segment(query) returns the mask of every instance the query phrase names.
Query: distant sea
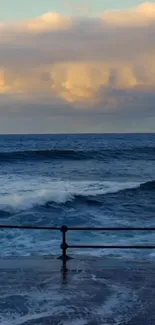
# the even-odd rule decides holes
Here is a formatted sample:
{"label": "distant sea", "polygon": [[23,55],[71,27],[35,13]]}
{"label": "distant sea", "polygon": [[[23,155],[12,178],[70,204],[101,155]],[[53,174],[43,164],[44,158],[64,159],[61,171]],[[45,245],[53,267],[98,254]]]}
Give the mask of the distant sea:
{"label": "distant sea", "polygon": [[[59,226],[63,224],[70,226],[99,226],[111,227],[142,226],[155,226],[155,134],[99,134],[79,135],[73,135],[0,135],[0,224]],[[60,234],[56,232],[7,230],[0,230],[0,255],[31,255],[58,254],[60,242]],[[126,232],[122,233],[75,232],[68,235],[69,243],[88,244],[155,244],[155,237],[153,233]],[[88,250],[77,250],[73,253],[82,254],[114,256],[122,259],[132,258],[155,259],[155,251],[150,251]]]}

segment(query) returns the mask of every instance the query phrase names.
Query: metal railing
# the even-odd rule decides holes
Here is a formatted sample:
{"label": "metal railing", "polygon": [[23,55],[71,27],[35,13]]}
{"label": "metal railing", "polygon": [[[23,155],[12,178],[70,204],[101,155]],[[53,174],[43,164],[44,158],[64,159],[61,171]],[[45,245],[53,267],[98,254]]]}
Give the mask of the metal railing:
{"label": "metal railing", "polygon": [[23,230],[21,229],[30,230],[46,230],[50,231],[51,230],[60,231],[62,235],[62,242],[60,246],[62,253],[58,258],[58,259],[62,260],[62,270],[64,274],[67,272],[67,261],[72,258],[67,255],[67,251],[69,248],[74,249],[78,248],[83,249],[136,249],[155,249],[155,245],[81,245],[71,245],[67,243],[67,232],[70,231],[101,231],[105,232],[122,231],[120,232],[127,231],[155,231],[155,227],[77,227],[69,227],[65,225],[63,225],[60,227],[47,226],[23,225],[2,225],[4,224],[0,225],[0,229],[16,229]]}

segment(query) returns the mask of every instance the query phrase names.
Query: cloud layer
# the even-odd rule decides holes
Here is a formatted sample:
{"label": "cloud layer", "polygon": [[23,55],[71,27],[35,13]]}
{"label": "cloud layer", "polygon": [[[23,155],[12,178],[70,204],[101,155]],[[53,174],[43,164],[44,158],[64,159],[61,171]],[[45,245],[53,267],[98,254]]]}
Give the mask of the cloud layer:
{"label": "cloud layer", "polygon": [[[102,111],[113,110],[127,110],[140,109],[145,112],[148,108],[153,109],[155,84],[155,3],[146,2],[137,7],[124,10],[105,11],[98,17],[88,18],[69,17],[50,12],[28,21],[0,22],[0,116],[7,114],[41,114],[41,109],[35,106],[44,104],[44,114],[48,105],[47,114],[58,114],[59,110],[66,113],[78,110]],[[10,105],[15,108],[6,108]]]}

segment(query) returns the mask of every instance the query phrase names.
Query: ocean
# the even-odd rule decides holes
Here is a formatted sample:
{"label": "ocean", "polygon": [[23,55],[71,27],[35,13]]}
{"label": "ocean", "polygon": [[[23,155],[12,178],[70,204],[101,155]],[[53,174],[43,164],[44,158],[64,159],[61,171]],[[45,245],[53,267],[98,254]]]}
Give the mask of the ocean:
{"label": "ocean", "polygon": [[[133,226],[148,227],[155,227],[155,134],[98,134],[50,135],[0,135],[0,224],[22,225],[57,226],[64,224],[68,226],[123,227]],[[4,230],[0,229],[0,256],[9,256],[56,255],[60,253],[61,235],[57,232],[18,230]],[[70,244],[127,244],[131,245],[150,244],[155,244],[155,233],[141,232],[112,232],[108,233],[98,232],[81,232],[68,232],[68,240]],[[143,251],[129,250],[108,250],[103,249],[95,250],[85,250],[75,249],[74,254],[86,254],[92,256],[107,256],[124,259],[155,259],[155,252],[148,250]]]}
{"label": "ocean", "polygon": [[[155,227],[155,134],[100,134],[78,135],[0,135],[0,224],[16,225],[59,226],[64,224],[68,226],[113,227]],[[74,258],[67,262],[68,271],[65,279],[61,271],[62,262],[57,258],[60,254],[61,235],[59,231],[55,231],[0,229],[0,324],[5,325],[138,325],[155,324],[154,299],[155,277],[155,250],[113,249],[79,249],[69,250],[68,254]],[[153,232],[126,232],[69,231],[67,235],[68,244],[129,245],[155,245],[155,236]]]}

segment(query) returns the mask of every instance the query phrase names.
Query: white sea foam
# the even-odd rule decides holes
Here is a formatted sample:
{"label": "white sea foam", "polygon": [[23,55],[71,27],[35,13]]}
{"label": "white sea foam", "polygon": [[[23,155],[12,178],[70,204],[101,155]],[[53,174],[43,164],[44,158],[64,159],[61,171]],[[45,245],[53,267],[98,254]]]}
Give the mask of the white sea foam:
{"label": "white sea foam", "polygon": [[[43,281],[44,287],[43,291],[39,289],[41,276],[38,279],[36,278],[35,284],[30,282],[31,293],[30,296],[23,284],[17,287],[14,283],[14,277],[13,280],[13,288],[5,286],[4,290],[7,290],[7,299],[12,297],[12,293],[16,289],[17,297],[19,294],[24,308],[24,297],[28,298],[27,304],[28,308],[27,314],[22,316],[21,311],[22,305],[19,306],[19,309],[15,309],[13,313],[4,313],[0,318],[2,325],[20,325],[31,322],[34,323],[44,318],[42,324],[46,324],[46,317],[50,318],[52,323],[53,316],[58,319],[58,324],[62,324],[61,320],[64,314],[63,325],[85,325],[96,319],[97,323],[109,325],[108,319],[113,319],[117,325],[130,319],[136,309],[134,306],[137,300],[136,292],[125,285],[121,285],[111,279],[109,280],[102,278],[96,276],[97,284],[104,283],[110,289],[111,293],[100,295],[101,299],[99,304],[95,304],[93,300],[96,293],[96,284],[91,283],[92,292],[92,296],[90,295],[89,286],[87,279],[83,286],[78,287],[81,282],[85,281],[85,277],[81,276],[81,274],[77,274],[76,278],[72,279],[68,286],[67,290],[60,290],[61,285],[59,276],[55,278],[55,274],[52,272],[49,279],[49,272]],[[79,299],[81,296],[83,300],[83,305],[79,304]],[[40,276],[40,269],[37,271]],[[4,302],[6,297],[3,296]],[[44,284],[48,283],[48,287]],[[45,276],[46,274],[46,267],[45,269]],[[101,286],[101,292],[102,290],[102,284]]]}
{"label": "white sea foam", "polygon": [[61,181],[41,182],[30,180],[26,182],[21,180],[15,183],[14,182],[5,186],[5,193],[1,191],[0,198],[0,209],[3,210],[9,211],[13,209],[18,211],[30,209],[35,206],[45,205],[47,203],[53,202],[59,204],[63,204],[69,201],[74,200],[75,197],[79,195],[84,197],[102,195],[110,193],[116,193],[119,191],[126,189],[135,188],[141,184],[137,182],[122,182],[124,183],[109,181],[96,182],[86,181]]}

